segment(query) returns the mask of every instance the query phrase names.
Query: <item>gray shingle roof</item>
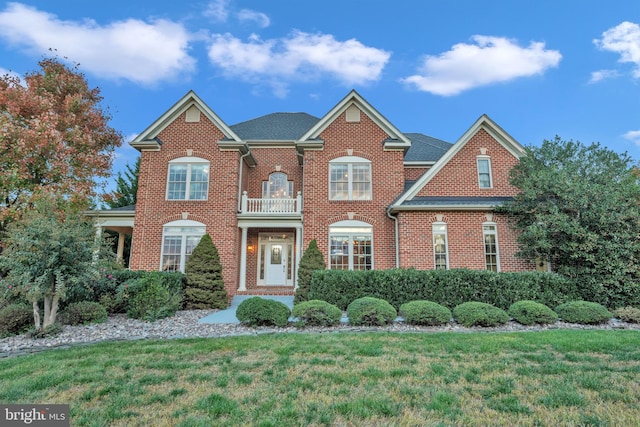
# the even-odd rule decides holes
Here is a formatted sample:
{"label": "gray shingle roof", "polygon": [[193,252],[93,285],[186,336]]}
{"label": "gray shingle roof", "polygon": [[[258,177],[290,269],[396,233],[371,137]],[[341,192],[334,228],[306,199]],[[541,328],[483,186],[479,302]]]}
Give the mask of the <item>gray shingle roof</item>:
{"label": "gray shingle roof", "polygon": [[320,119],[305,113],[273,113],[230,126],[233,131],[243,140],[284,141],[290,141],[299,139],[308,130],[317,123]]}
{"label": "gray shingle roof", "polygon": [[405,156],[405,161],[425,161],[434,162],[438,160],[453,144],[419,133],[404,133],[411,141],[411,146]]}
{"label": "gray shingle roof", "polygon": [[513,199],[512,197],[442,197],[420,196],[403,202],[401,206],[429,207],[448,206],[454,206],[458,207],[483,205],[484,206],[496,206]]}

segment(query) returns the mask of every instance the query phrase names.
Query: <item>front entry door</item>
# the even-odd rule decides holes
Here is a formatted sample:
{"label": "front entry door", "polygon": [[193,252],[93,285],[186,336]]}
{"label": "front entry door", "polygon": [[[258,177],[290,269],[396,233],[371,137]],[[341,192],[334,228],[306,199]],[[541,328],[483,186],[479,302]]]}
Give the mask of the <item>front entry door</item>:
{"label": "front entry door", "polygon": [[283,242],[278,242],[276,243],[270,243],[267,245],[266,262],[266,285],[286,285],[287,271],[287,245]]}

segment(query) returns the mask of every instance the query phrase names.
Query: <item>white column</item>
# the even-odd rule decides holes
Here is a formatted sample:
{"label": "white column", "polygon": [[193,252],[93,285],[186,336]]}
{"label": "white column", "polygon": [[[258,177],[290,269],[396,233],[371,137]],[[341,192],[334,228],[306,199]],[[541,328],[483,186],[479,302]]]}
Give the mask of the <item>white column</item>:
{"label": "white column", "polygon": [[295,284],[294,289],[298,289],[298,272],[299,264],[302,254],[302,226],[296,228],[296,242],[295,265],[296,265],[295,272],[294,282]]}
{"label": "white column", "polygon": [[240,269],[239,282],[238,291],[246,291],[246,279],[247,257],[247,227],[241,227],[241,236]]}
{"label": "white column", "polygon": [[118,263],[123,263],[123,258],[125,239],[125,235],[123,232],[119,232],[118,235],[117,257],[117,259]]}

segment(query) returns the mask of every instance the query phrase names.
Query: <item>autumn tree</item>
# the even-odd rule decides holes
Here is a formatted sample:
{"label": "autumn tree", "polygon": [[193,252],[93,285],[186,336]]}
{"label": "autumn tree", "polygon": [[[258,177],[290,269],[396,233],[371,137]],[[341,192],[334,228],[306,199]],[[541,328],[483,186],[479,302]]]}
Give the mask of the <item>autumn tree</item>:
{"label": "autumn tree", "polygon": [[519,256],[533,260],[539,259],[550,262],[553,270],[576,281],[580,288],[584,299],[601,303],[611,307],[640,304],[640,183],[635,163],[627,154],[619,154],[595,144],[586,145],[558,138],[544,141],[540,147],[530,147],[511,172],[511,183],[521,190],[513,201],[505,204],[500,210],[509,215],[518,232]]}
{"label": "autumn tree", "polygon": [[82,286],[97,280],[102,258],[113,254],[105,248],[96,237],[94,227],[62,198],[58,196],[48,194],[34,200],[34,207],[24,213],[20,221],[10,222],[7,232],[6,248],[0,258],[0,268],[8,272],[2,282],[28,300],[33,306],[34,323],[36,331],[46,330],[49,326],[55,323],[60,303],[65,299],[67,291],[72,287]]}
{"label": "autumn tree", "polygon": [[109,176],[114,149],[121,144],[121,135],[108,125],[110,116],[101,104],[102,99],[99,88],[90,88],[83,74],[78,71],[78,66],[69,67],[54,57],[39,61],[39,70],[26,74],[23,80],[9,75],[0,76],[0,234],[11,221],[20,217],[38,195],[44,192],[59,195],[77,207],[85,205],[95,191],[95,179]]}

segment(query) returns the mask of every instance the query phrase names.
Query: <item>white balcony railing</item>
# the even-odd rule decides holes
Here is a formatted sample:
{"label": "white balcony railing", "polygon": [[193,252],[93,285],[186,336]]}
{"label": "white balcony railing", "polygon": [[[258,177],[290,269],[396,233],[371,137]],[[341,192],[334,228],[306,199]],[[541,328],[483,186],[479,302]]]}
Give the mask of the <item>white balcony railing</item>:
{"label": "white balcony railing", "polygon": [[301,214],[302,202],[302,197],[300,192],[298,192],[296,198],[285,199],[263,198],[249,198],[245,190],[242,195],[241,206],[241,214],[263,214],[266,216],[276,214]]}

